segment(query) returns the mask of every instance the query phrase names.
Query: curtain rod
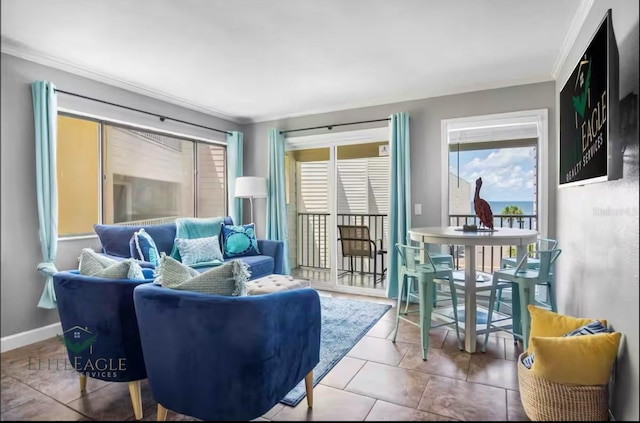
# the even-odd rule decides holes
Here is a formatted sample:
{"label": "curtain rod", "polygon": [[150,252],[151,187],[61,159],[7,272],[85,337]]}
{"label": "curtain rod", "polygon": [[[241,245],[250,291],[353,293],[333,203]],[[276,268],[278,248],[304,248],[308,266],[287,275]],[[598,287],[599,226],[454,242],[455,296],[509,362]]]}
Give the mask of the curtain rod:
{"label": "curtain rod", "polygon": [[230,132],[186,121],[150,112],[114,103],[94,98],[79,94],[61,90],[56,88],[55,91],[60,93],[85,99],[109,105],[145,114],[153,116],[158,117],[161,122],[168,120],[209,130],[221,133],[224,133],[228,135],[232,135]]}
{"label": "curtain rod", "polygon": [[304,131],[309,130],[327,128],[325,129],[331,130],[335,127],[342,126],[352,125],[377,122],[388,121],[391,119],[386,117],[385,119],[381,119],[362,121],[346,123],[336,124],[330,125],[326,125],[314,127],[303,128],[283,131],[279,131],[282,134],[293,132]]}

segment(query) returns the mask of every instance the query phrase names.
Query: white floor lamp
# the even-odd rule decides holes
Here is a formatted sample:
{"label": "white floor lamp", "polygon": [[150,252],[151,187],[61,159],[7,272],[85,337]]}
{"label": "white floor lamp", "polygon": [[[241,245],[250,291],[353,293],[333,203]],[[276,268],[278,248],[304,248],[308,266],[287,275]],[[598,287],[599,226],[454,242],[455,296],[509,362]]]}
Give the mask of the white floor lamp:
{"label": "white floor lamp", "polygon": [[260,177],[252,177],[249,176],[245,177],[238,177],[235,181],[235,198],[250,198],[251,222],[255,224],[253,214],[253,202],[254,198],[267,198],[267,189],[266,178]]}

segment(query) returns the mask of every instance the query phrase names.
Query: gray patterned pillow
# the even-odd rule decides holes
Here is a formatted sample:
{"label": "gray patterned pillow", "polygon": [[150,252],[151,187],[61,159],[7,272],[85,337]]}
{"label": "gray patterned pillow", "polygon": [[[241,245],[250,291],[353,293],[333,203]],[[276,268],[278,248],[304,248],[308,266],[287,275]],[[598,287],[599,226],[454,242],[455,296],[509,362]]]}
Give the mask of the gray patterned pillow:
{"label": "gray patterned pillow", "polygon": [[198,265],[209,265],[222,264],[224,260],[220,247],[219,237],[214,236],[210,237],[191,239],[176,238],[174,241],[178,249],[182,263],[189,266]]}
{"label": "gray patterned pillow", "polygon": [[231,296],[243,296],[247,295],[246,284],[250,276],[247,265],[243,262],[239,260],[230,261],[224,264],[201,273],[163,253],[159,265],[156,269],[155,275],[156,275],[155,283],[167,288],[192,291],[218,295]]}
{"label": "gray patterned pillow", "polygon": [[121,261],[117,261],[96,253],[93,249],[87,248],[83,249],[79,258],[79,273],[82,275],[112,279],[145,279],[144,275],[140,266],[137,262],[131,259],[126,259]]}

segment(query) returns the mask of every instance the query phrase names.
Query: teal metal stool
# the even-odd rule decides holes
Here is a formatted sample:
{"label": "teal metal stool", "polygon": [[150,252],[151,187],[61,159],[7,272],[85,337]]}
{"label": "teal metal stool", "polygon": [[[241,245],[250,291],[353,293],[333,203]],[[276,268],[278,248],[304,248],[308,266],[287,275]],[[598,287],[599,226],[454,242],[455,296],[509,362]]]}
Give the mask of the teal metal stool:
{"label": "teal metal stool", "polygon": [[[426,361],[429,338],[429,332],[432,328],[455,324],[458,347],[462,351],[462,344],[460,340],[457,309],[457,300],[452,268],[446,264],[439,264],[434,261],[426,249],[409,245],[395,244],[400,259],[398,296],[395,331],[391,342],[395,343],[399,327],[400,319],[421,328],[422,359]],[[454,321],[432,326],[431,318],[434,313],[435,292],[435,284],[445,285],[449,287],[453,311],[453,318],[444,314],[446,319]],[[409,293],[409,284],[406,279],[416,279],[418,283],[418,297],[420,318],[418,324],[403,316],[413,312],[406,310],[402,313],[402,299],[406,292],[407,303],[413,294]],[[426,263],[419,263],[420,254],[426,258]]]}
{"label": "teal metal stool", "polygon": [[[436,265],[444,265],[449,266],[452,270],[455,269],[453,256],[448,254],[432,253],[428,254]],[[409,278],[407,288],[407,299],[414,299],[417,303],[418,299],[418,291],[414,283],[418,281],[413,278]],[[437,291],[440,284],[433,284],[433,307],[436,308],[438,301],[446,301],[446,298],[441,300],[438,299]],[[404,309],[405,315],[408,311],[410,301],[407,301]],[[420,264],[420,257],[416,257],[416,264]]]}
{"label": "teal metal stool", "polygon": [[[540,266],[540,259],[538,256],[538,251],[545,250],[552,250],[557,248],[557,240],[546,238],[539,238],[535,250],[529,253],[529,257],[527,261],[527,269],[534,270],[539,270]],[[554,312],[557,312],[555,280],[555,275],[554,266],[551,266],[549,281],[541,285],[545,286],[547,290],[548,303],[536,301],[536,305],[546,307],[550,309]],[[501,268],[517,268],[518,262],[516,257],[503,257],[501,260]],[[503,301],[502,296],[504,287],[499,287],[498,290],[497,300],[495,306],[495,311],[499,311]]]}
{"label": "teal metal stool", "polygon": [[526,256],[521,259],[516,268],[502,269],[493,272],[493,280],[489,303],[487,321],[487,330],[482,349],[485,353],[489,336],[494,323],[492,319],[497,292],[510,284],[514,295],[512,306],[512,331],[499,326],[494,326],[500,330],[504,330],[513,334],[515,338],[521,338],[525,351],[528,347],[530,328],[530,317],[527,306],[536,304],[535,297],[535,285],[540,284],[548,284],[551,276],[551,269],[562,251],[555,248],[554,249],[537,251],[540,265],[537,270],[526,268],[524,263]]}

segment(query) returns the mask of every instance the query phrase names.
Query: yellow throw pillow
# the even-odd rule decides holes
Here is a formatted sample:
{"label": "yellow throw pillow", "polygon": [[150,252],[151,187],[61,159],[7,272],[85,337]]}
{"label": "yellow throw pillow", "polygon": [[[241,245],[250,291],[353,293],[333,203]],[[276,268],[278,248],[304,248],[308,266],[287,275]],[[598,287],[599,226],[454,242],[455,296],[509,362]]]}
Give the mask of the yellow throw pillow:
{"label": "yellow throw pillow", "polygon": [[602,319],[579,318],[563,315],[541,308],[532,305],[528,305],[528,309],[531,317],[530,324],[530,330],[529,343],[527,351],[530,355],[532,351],[531,342],[532,337],[555,337],[562,336],[595,320],[599,320],[607,328],[607,321]]}
{"label": "yellow throw pillow", "polygon": [[590,385],[604,385],[608,383],[612,367],[617,355],[618,348],[622,333],[614,332],[583,336],[565,337],[533,337],[530,341],[530,346],[536,358],[531,370],[534,374],[544,379],[561,384]]}

